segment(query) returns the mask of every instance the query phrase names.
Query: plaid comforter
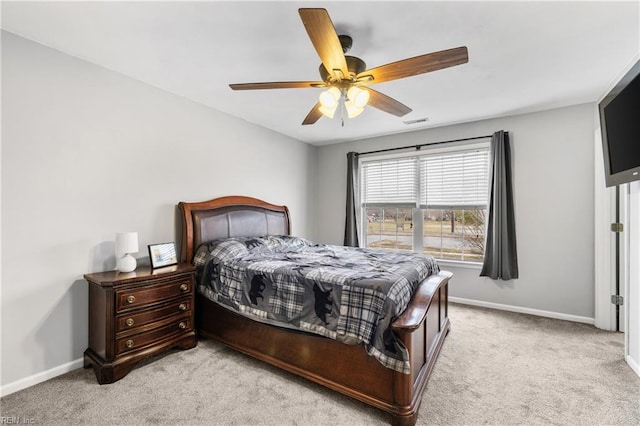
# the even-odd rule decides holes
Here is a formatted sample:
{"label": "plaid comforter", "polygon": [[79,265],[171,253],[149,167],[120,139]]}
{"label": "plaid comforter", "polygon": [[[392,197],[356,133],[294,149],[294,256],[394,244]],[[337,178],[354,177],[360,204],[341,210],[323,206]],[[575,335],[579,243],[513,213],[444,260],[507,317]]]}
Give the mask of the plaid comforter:
{"label": "plaid comforter", "polygon": [[338,246],[314,244],[302,238],[286,236],[256,238],[235,238],[219,240],[202,245],[197,252],[193,262],[198,268],[199,290],[204,296],[245,316],[268,323],[322,335],[349,344],[363,344],[367,352],[386,367],[408,374],[410,370],[407,351],[390,330],[390,324],[406,307],[415,289],[427,276],[439,272],[438,266],[432,257],[415,253],[404,253]]}

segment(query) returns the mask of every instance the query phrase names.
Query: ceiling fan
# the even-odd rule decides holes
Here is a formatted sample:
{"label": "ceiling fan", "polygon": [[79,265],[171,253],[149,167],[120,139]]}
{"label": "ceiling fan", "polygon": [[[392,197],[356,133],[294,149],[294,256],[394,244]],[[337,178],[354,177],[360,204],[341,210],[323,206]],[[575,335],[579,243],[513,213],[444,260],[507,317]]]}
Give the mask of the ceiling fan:
{"label": "ceiling fan", "polygon": [[320,94],[319,100],[304,119],[301,125],[308,125],[316,123],[322,115],[332,118],[339,106],[343,107],[350,119],[359,115],[367,104],[382,111],[401,117],[411,112],[411,108],[392,98],[366,86],[394,80],[434,71],[468,62],[467,47],[460,47],[417,56],[366,70],[366,63],[358,57],[344,55],[352,46],[352,38],[345,35],[338,36],[327,11],[320,8],[300,8],[299,13],[308,34],[322,62],[319,68],[321,81],[295,81],[230,84],[232,90],[280,89],[289,88],[328,88]]}

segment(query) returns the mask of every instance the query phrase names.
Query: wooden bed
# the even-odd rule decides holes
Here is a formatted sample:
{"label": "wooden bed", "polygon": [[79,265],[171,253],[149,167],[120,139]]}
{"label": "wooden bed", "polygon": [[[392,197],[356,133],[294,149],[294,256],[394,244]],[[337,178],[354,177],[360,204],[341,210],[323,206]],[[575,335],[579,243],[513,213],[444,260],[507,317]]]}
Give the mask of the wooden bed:
{"label": "wooden bed", "polygon": [[[215,339],[234,349],[315,382],[392,414],[394,424],[412,425],[416,422],[422,394],[450,326],[448,315],[448,282],[453,274],[443,271],[439,275],[431,276],[420,284],[403,314],[392,325],[392,329],[410,353],[411,374],[404,374],[385,367],[367,354],[362,346],[352,346],[320,336],[298,332],[253,321],[237,314],[197,294],[196,305],[196,327],[199,335]],[[181,261],[192,262],[196,249],[201,243],[220,238],[290,234],[289,212],[286,206],[278,206],[253,198],[241,196],[229,196],[202,202],[179,202],[182,219]]]}

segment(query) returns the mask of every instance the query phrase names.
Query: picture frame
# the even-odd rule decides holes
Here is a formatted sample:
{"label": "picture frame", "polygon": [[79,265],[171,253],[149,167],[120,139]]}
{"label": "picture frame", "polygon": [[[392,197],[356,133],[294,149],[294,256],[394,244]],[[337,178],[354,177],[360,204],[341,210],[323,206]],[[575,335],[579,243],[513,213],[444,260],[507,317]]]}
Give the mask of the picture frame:
{"label": "picture frame", "polygon": [[165,242],[167,243],[152,244],[148,246],[149,255],[151,267],[153,269],[161,268],[178,264],[175,246],[174,242]]}

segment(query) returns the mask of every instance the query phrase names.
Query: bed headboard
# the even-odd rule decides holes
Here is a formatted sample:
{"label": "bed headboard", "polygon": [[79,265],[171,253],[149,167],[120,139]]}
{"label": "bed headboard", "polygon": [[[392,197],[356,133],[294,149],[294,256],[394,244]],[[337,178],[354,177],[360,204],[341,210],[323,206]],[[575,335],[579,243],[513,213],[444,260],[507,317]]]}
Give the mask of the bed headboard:
{"label": "bed headboard", "polygon": [[290,220],[288,208],[283,206],[274,205],[258,199],[244,196],[228,196],[201,202],[180,202],[178,206],[182,216],[182,228],[181,261],[191,263],[196,250],[202,243],[220,238],[277,235],[290,235]]}

